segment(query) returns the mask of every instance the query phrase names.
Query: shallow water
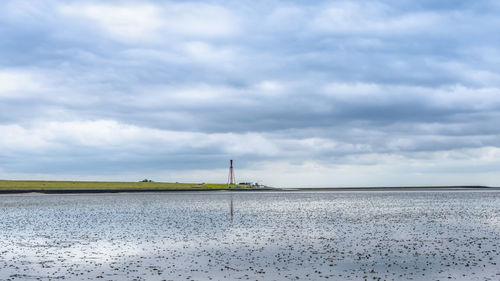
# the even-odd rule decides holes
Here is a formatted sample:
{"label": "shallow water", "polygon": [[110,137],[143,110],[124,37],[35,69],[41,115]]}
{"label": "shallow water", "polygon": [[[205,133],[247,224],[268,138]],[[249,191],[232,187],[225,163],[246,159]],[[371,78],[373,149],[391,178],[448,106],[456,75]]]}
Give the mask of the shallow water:
{"label": "shallow water", "polygon": [[198,192],[130,194],[60,195],[0,195],[0,280],[23,280],[27,279],[52,280],[225,280],[364,280],[500,280],[500,191],[458,190],[454,191],[355,191],[333,192]]}

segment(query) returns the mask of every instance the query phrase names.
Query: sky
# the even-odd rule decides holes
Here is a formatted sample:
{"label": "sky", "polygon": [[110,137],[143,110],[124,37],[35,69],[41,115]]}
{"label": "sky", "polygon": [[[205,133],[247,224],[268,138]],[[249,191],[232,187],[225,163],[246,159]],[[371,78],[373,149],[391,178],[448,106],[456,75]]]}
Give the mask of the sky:
{"label": "sky", "polygon": [[236,180],[257,182],[278,187],[463,185],[500,186],[500,92],[500,2],[448,0],[300,1],[242,0],[234,1],[97,1],[6,0],[0,3],[0,179],[97,180],[137,181],[146,178],[156,181],[227,183],[229,159],[234,159]]}

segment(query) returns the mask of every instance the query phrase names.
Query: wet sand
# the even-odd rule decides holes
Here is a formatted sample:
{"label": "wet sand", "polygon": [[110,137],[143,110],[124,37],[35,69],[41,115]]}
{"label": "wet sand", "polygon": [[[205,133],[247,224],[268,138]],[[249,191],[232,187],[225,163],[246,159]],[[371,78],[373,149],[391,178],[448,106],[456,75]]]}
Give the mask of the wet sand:
{"label": "wet sand", "polygon": [[500,280],[500,190],[353,191],[255,192],[189,192],[177,193],[44,195],[38,194],[0,195],[0,280],[292,280]]}

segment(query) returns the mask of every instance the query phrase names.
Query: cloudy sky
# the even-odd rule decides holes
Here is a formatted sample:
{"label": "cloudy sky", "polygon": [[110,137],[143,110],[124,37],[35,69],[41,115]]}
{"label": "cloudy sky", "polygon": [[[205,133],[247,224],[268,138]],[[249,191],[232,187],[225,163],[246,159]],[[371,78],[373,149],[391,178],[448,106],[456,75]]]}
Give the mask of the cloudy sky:
{"label": "cloudy sky", "polygon": [[498,1],[425,0],[331,1],[95,1],[7,0],[0,3],[0,179],[138,180],[148,178],[158,181],[226,182],[228,161],[234,158],[237,181],[258,181],[275,186],[378,186],[500,184],[500,5]]}

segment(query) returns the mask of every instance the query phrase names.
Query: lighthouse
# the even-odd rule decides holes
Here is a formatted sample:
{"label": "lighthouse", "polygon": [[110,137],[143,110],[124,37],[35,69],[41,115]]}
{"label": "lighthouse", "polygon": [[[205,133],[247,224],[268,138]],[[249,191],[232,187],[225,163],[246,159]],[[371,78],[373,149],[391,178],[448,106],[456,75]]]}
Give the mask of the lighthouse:
{"label": "lighthouse", "polygon": [[235,182],[235,178],[233,166],[233,160],[230,160],[230,165],[228,179],[228,186],[233,185],[234,185],[236,181]]}

